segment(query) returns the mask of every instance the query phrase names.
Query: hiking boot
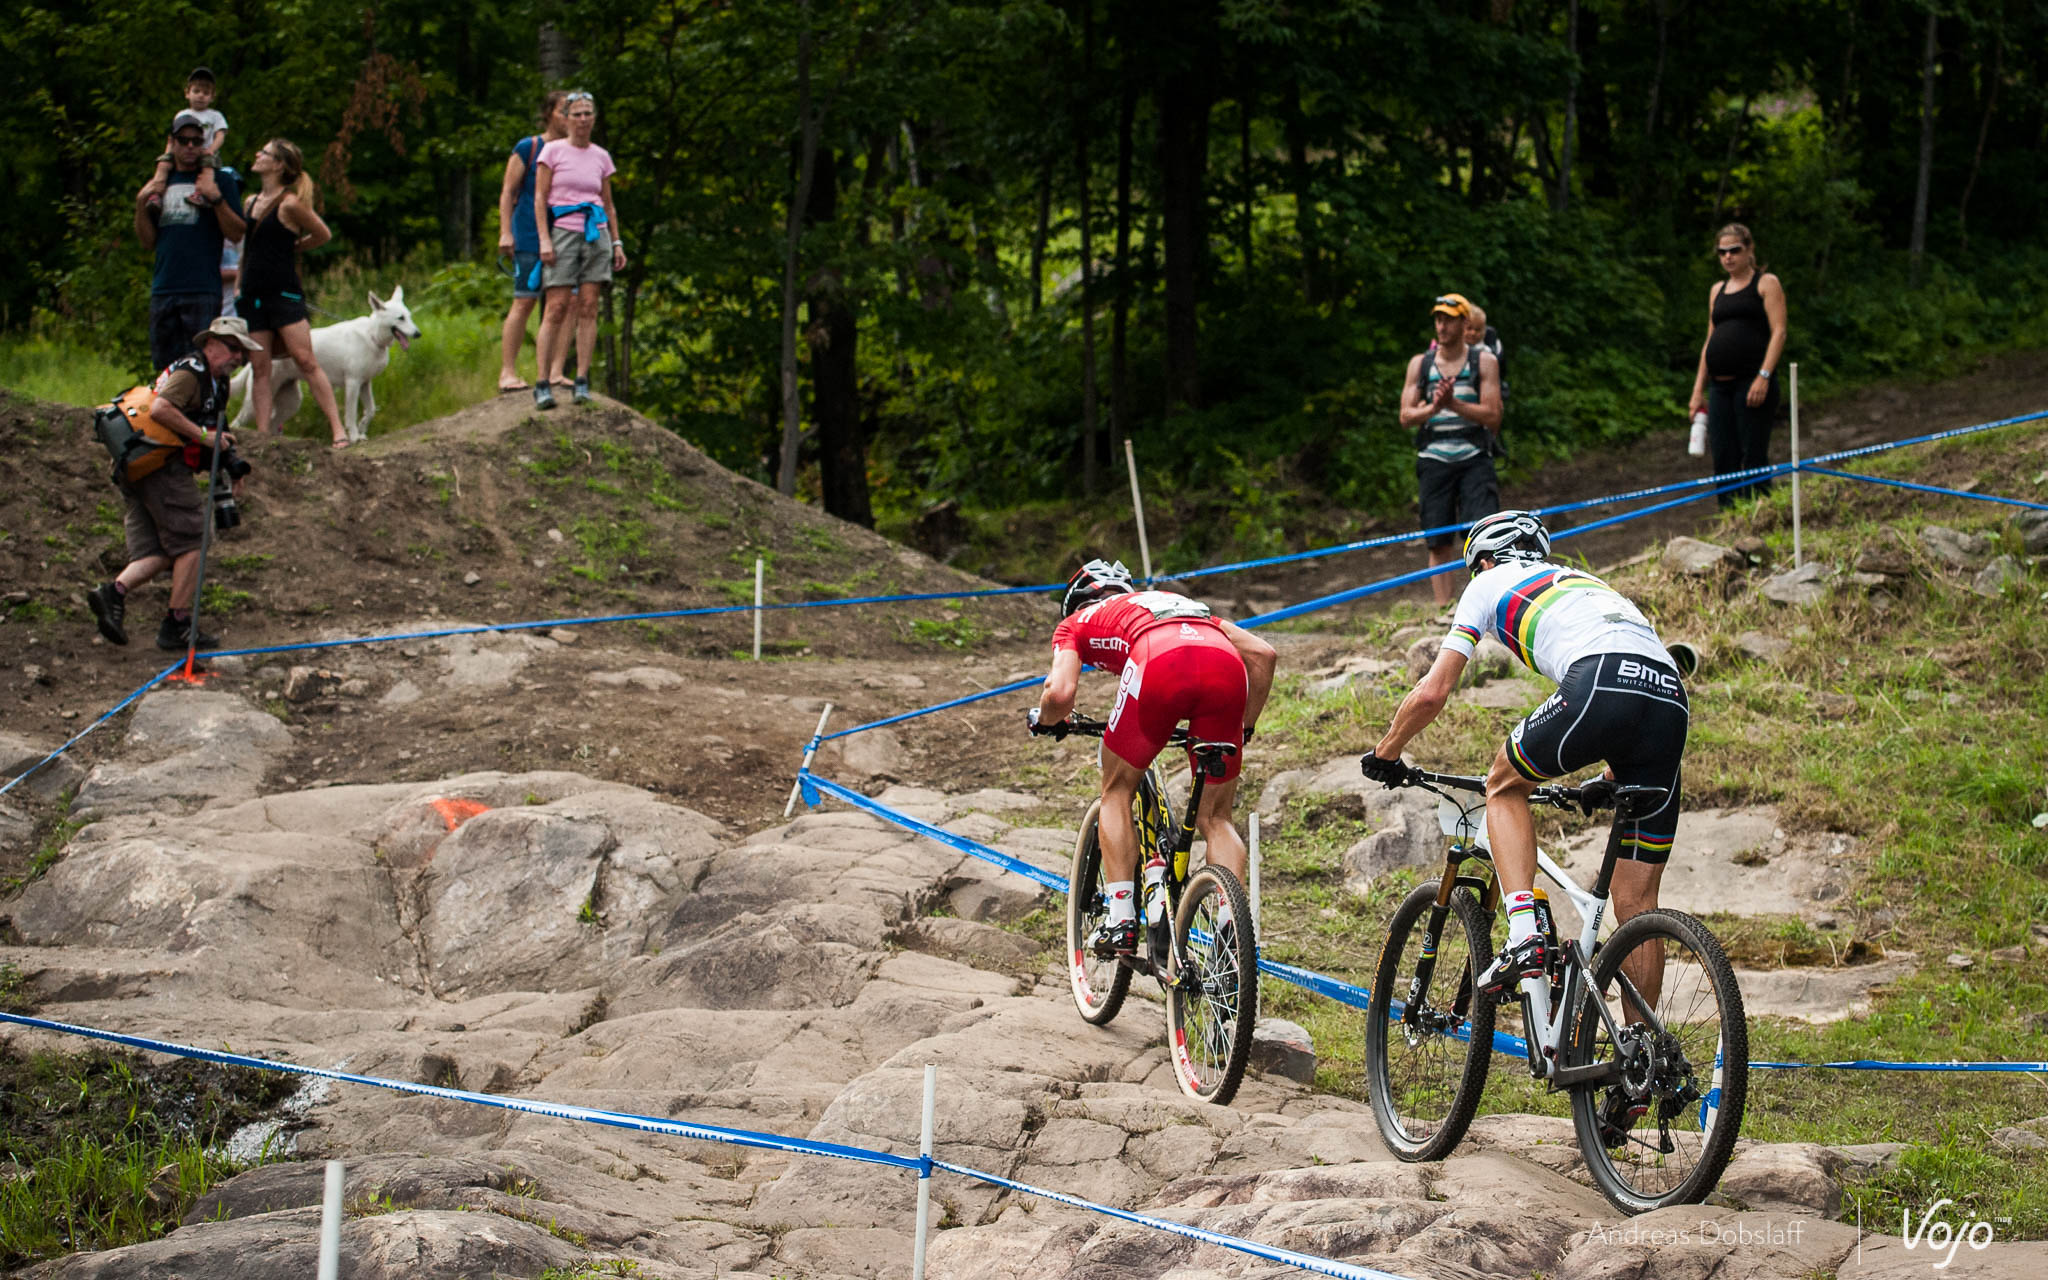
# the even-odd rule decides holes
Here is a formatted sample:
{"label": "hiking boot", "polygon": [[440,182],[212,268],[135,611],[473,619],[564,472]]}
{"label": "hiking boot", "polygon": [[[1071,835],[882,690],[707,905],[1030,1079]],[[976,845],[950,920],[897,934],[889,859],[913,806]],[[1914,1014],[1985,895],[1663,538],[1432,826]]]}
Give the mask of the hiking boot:
{"label": "hiking boot", "polygon": [[1518,943],[1512,943],[1501,952],[1478,979],[1477,988],[1481,994],[1491,997],[1501,997],[1512,991],[1527,977],[1540,975],[1546,970],[1547,958],[1543,935],[1535,934]]}
{"label": "hiking boot", "polygon": [[202,632],[198,633],[196,646],[190,643],[192,627],[191,619],[180,620],[167,614],[161,622],[156,642],[159,649],[171,652],[185,652],[189,647],[204,651],[219,648],[219,638]]}
{"label": "hiking boot", "polygon": [[1631,1097],[1619,1087],[1609,1089],[1602,1100],[1597,1113],[1599,1135],[1603,1145],[1610,1150],[1619,1148],[1627,1142],[1629,1132],[1647,1110],[1646,1104]]}
{"label": "hiking boot", "polygon": [[1096,957],[1103,960],[1128,959],[1135,956],[1138,938],[1138,922],[1134,920],[1105,924],[1098,929],[1092,941],[1091,948]]}
{"label": "hiking boot", "polygon": [[574,403],[579,406],[590,404],[591,394],[588,377],[580,376],[573,381],[572,398]]}
{"label": "hiking boot", "polygon": [[533,398],[535,407],[540,410],[551,410],[556,407],[556,403],[550,382],[543,380],[536,383],[533,392]]}
{"label": "hiking boot", "polygon": [[87,593],[86,601],[97,622],[99,633],[113,645],[124,646],[129,642],[124,626],[125,598],[112,582],[107,582]]}

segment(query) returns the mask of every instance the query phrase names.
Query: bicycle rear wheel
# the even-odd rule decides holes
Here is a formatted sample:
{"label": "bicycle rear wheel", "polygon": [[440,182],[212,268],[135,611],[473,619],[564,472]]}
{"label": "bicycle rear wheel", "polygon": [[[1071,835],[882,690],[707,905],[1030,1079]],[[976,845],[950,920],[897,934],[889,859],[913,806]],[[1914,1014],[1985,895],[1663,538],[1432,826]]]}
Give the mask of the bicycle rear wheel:
{"label": "bicycle rear wheel", "polygon": [[1107,903],[1103,893],[1098,832],[1100,800],[1087,810],[1077,841],[1071,864],[1066,914],[1066,939],[1070,988],[1077,1009],[1084,1020],[1093,1025],[1105,1025],[1115,1018],[1122,1007],[1131,982],[1132,970],[1118,961],[1098,959],[1090,947],[1097,930],[1107,921]]}
{"label": "bicycle rear wheel", "polygon": [[1719,1180],[1737,1139],[1746,1103],[1747,1059],[1746,1016],[1733,970],[1717,940],[1701,922],[1686,913],[1659,909],[1641,913],[1622,924],[1602,947],[1592,969],[1593,998],[1602,1001],[1620,1030],[1619,1043],[1590,1001],[1580,1010],[1569,1057],[1574,1066],[1613,1060],[1620,1073],[1616,1083],[1573,1090],[1572,1106],[1581,1152],[1598,1189],[1620,1210],[1632,1214],[1705,1199]]}
{"label": "bicycle rear wheel", "polygon": [[1496,1006],[1476,994],[1475,981],[1493,959],[1487,916],[1466,888],[1454,889],[1448,908],[1437,907],[1438,884],[1416,887],[1395,913],[1379,961],[1369,1001],[1366,1052],[1369,1098],[1383,1141],[1404,1162],[1444,1159],[1462,1139],[1476,1111],[1490,1064]]}
{"label": "bicycle rear wheel", "polygon": [[1258,994],[1254,929],[1248,896],[1236,875],[1223,867],[1205,866],[1190,877],[1175,917],[1171,955],[1175,971],[1165,986],[1169,1052],[1181,1090],[1190,1097],[1225,1105],[1234,1097],[1248,1064],[1257,1014]]}

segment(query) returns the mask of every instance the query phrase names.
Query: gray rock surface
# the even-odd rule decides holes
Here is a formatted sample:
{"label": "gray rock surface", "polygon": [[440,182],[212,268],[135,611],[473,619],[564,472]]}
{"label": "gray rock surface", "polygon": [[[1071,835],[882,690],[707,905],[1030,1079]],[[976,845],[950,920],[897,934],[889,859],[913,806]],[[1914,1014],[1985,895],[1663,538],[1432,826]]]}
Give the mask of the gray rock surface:
{"label": "gray rock surface", "polygon": [[75,792],[85,775],[85,770],[67,755],[45,764],[41,763],[58,744],[34,741],[13,733],[0,731],[0,785],[10,782],[32,768],[37,770],[17,787],[13,795],[26,791],[30,796],[52,801],[64,791]]}
{"label": "gray rock surface", "polygon": [[2012,555],[2001,555],[1993,560],[1972,578],[1971,590],[1981,596],[1995,599],[2025,582],[2027,570],[2024,563]]}
{"label": "gray rock surface", "polygon": [[2024,510],[2014,517],[2014,524],[2021,534],[2025,552],[2030,555],[2048,555],[2048,511],[2034,510]]}
{"label": "gray rock surface", "polygon": [[1252,1068],[1267,1075],[1276,1076],[1305,1084],[1314,1084],[1317,1056],[1313,1039],[1307,1030],[1296,1023],[1276,1017],[1260,1017],[1255,1024],[1250,1063]]}
{"label": "gray rock surface", "polygon": [[1991,553],[1991,539],[1980,533],[1967,533],[1936,525],[1927,525],[1920,530],[1919,539],[1922,546],[1933,558],[1948,568],[1963,570],[1973,569],[1983,564]]}
{"label": "gray rock surface", "polygon": [[1666,544],[1661,563],[1667,572],[1690,577],[1714,576],[1747,566],[1747,558],[1737,550],[1695,538],[1681,536],[1670,539]]}
{"label": "gray rock surface", "polygon": [[1829,581],[1835,576],[1835,569],[1821,562],[1810,561],[1805,564],[1767,579],[1759,589],[1764,597],[1777,603],[1795,606],[1807,606],[1817,603],[1827,595]]}
{"label": "gray rock surface", "polygon": [[1744,631],[1736,637],[1737,647],[1746,655],[1759,661],[1780,662],[1793,650],[1791,642],[1779,637],[1755,631]]}
{"label": "gray rock surface", "polygon": [[125,758],[96,766],[85,779],[73,803],[73,814],[96,818],[124,814],[190,810],[221,798],[239,799],[255,794],[274,758],[291,745],[291,734],[277,719],[231,694],[193,690],[158,690],[139,699],[128,727]]}

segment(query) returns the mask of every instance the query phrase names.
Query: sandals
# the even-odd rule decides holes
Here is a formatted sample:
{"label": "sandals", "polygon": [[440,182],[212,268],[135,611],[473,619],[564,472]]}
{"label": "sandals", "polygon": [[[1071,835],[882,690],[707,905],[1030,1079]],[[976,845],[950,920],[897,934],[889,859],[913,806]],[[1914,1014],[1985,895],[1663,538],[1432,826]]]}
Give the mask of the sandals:
{"label": "sandals", "polygon": [[351,447],[353,442],[345,439],[335,440],[331,442],[331,451],[336,452],[343,451]]}

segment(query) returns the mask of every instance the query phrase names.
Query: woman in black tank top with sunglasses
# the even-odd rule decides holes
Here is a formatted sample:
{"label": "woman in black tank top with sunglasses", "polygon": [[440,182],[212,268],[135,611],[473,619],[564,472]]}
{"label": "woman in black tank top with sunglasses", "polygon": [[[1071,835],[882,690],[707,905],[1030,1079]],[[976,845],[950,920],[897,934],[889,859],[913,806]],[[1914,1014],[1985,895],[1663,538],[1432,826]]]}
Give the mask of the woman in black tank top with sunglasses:
{"label": "woman in black tank top with sunglasses", "polygon": [[[1769,465],[1769,438],[1779,399],[1775,376],[1786,339],[1786,301],[1779,278],[1757,267],[1751,232],[1742,224],[1730,224],[1718,233],[1715,253],[1729,278],[1710,292],[1710,318],[1688,414],[1707,413],[1709,445],[1716,477]],[[1761,478],[1717,496],[1724,509],[1741,497],[1762,495],[1770,489],[1769,481]]]}

